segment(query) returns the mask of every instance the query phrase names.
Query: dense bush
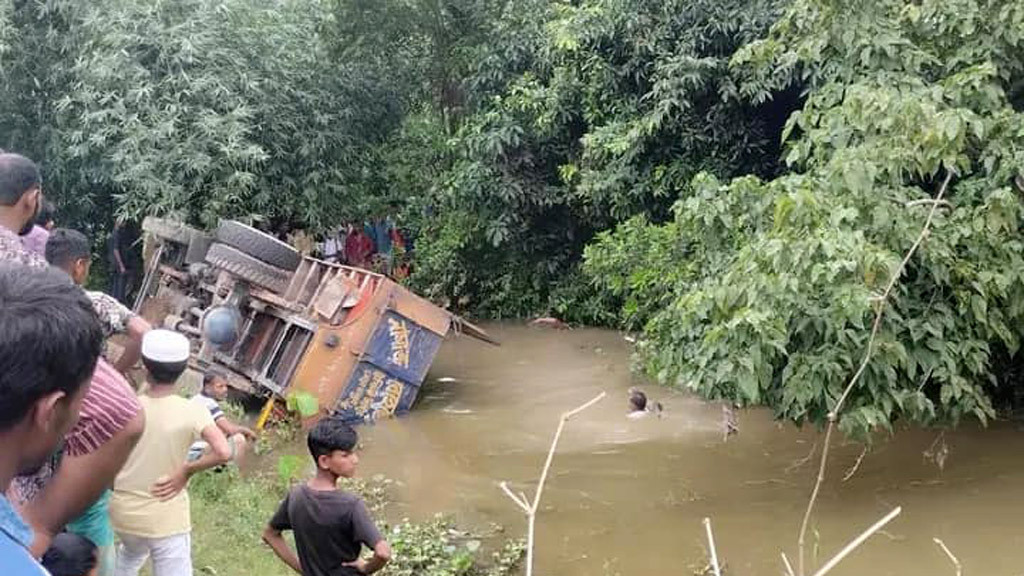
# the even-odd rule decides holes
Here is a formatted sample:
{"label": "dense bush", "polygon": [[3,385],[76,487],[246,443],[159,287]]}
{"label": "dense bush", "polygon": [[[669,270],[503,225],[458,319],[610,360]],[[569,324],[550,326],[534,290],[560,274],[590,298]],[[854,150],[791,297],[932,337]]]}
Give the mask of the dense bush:
{"label": "dense bush", "polygon": [[1005,368],[1019,350],[1024,318],[1024,239],[1021,235],[1024,152],[1024,115],[1020,114],[1022,75],[1020,52],[1024,5],[995,2],[872,2],[867,6],[809,0],[796,2],[765,39],[745,46],[733,61],[747,79],[740,91],[760,99],[794,82],[808,82],[806,105],[786,123],[788,173],[770,181],[747,176],[723,184],[706,175],[695,180],[694,193],[676,202],[673,221],[660,226],[635,219],[602,236],[587,252],[587,269],[596,282],[625,300],[624,317],[644,325],[645,339],[640,349],[646,368],[662,381],[696,390],[704,396],[772,406],[781,418],[822,422],[862,357],[880,294],[921,227],[942,180],[951,172],[953,180],[930,236],[901,279],[882,324],[874,360],[849,401],[841,425],[847,432],[863,432],[904,417],[918,422],[955,421],[968,414],[984,421],[993,415],[992,393],[1017,385]]}
{"label": "dense bush", "polygon": [[632,215],[644,214],[660,222],[696,172],[710,169],[724,176],[753,172],[767,176],[775,172],[774,137],[785,117],[765,113],[740,94],[728,60],[738,48],[765,32],[777,13],[777,2],[655,2],[628,0],[593,0],[577,3],[525,2],[510,4],[491,22],[487,42],[479,47],[475,67],[462,82],[474,107],[450,142],[450,168],[437,182],[434,201],[439,217],[430,220],[420,245],[431,257],[418,259],[417,283],[477,311],[494,316],[517,316],[561,310],[572,319],[595,320],[607,317],[607,309],[576,312],[562,297],[589,291],[583,286],[569,286],[584,246],[598,232]]}
{"label": "dense bush", "polygon": [[3,34],[11,49],[0,54],[7,81],[0,104],[0,146],[31,154],[43,163],[48,190],[79,223],[109,220],[114,208],[125,216],[172,213],[207,224],[222,216],[286,218],[318,228],[357,215],[375,191],[367,187],[375,163],[374,148],[397,121],[392,95],[364,71],[330,60],[317,31],[330,20],[328,8],[311,0],[189,0],[157,3],[134,0],[108,0],[82,3],[59,0],[48,2],[5,2]]}

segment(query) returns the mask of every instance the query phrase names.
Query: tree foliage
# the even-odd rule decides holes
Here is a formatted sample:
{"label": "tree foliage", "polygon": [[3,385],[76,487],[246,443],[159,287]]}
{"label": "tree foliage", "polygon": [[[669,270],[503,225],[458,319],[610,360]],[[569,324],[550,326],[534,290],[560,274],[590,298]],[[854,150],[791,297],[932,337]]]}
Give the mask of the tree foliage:
{"label": "tree foliage", "polygon": [[628,0],[593,0],[582,2],[525,2],[510,4],[491,23],[487,42],[477,50],[477,66],[464,81],[473,108],[450,143],[452,158],[433,199],[442,215],[427,230],[429,259],[419,259],[419,285],[495,316],[522,315],[559,307],[571,313],[571,307],[559,302],[559,282],[571,274],[585,244],[599,231],[637,213],[660,220],[697,171],[711,170],[727,176],[749,172],[772,175],[775,165],[771,135],[783,123],[742,97],[728,62],[738,47],[764,33],[776,14],[776,2],[654,2]]}
{"label": "tree foliage", "polygon": [[761,99],[795,83],[806,85],[806,103],[785,126],[787,172],[771,181],[748,176],[723,183],[708,175],[696,179],[693,194],[676,202],[673,220],[662,227],[635,220],[602,237],[587,253],[587,271],[606,289],[624,297],[626,318],[643,324],[646,334],[640,350],[646,367],[661,380],[696,390],[705,396],[773,406],[781,418],[822,422],[862,357],[880,293],[917,234],[944,175],[952,173],[952,185],[932,231],[891,298],[868,371],[851,396],[841,426],[848,432],[861,433],[900,419],[954,422],[969,414],[983,421],[994,415],[992,396],[1015,386],[1006,369],[1019,350],[1024,309],[1021,174],[1024,163],[1024,116],[1020,113],[1022,4],[998,2],[901,2],[878,0],[862,5],[816,0],[799,0],[790,7],[766,39],[747,44],[733,59],[734,68],[745,77],[739,92]]}
{"label": "tree foliage", "polygon": [[[3,118],[15,118],[14,129],[4,130],[6,147],[30,152],[44,163],[50,193],[56,193],[67,207],[89,216],[91,204],[109,208],[111,196],[121,214],[136,217],[149,213],[175,213],[206,224],[222,216],[284,217],[319,227],[356,214],[366,193],[366,172],[374,165],[373,146],[384,138],[395,121],[391,94],[374,79],[328,59],[317,31],[329,17],[325,7],[314,1],[290,0],[191,0],[153,3],[134,0],[106,0],[102,2],[19,3],[7,11],[13,15],[15,46]],[[26,113],[25,99],[34,100],[39,111]],[[42,143],[30,142],[34,130],[43,130]],[[41,68],[32,64],[42,55],[50,65]]]}
{"label": "tree foliage", "polygon": [[659,380],[715,398],[772,406],[782,419],[822,422],[862,355],[882,290],[920,229],[933,197],[947,174],[952,182],[932,232],[891,295],[871,366],[849,400],[844,430],[858,434],[903,419],[926,422],[992,417],[998,402],[1016,399],[1023,310],[1021,197],[1024,192],[1024,59],[1020,57],[1024,7],[1021,1],[773,0],[608,0],[489,2],[482,0],[96,0],[92,2],[0,0],[0,145],[42,160],[47,187],[73,225],[101,227],[115,210],[126,216],[175,213],[202,224],[223,216],[284,219],[317,230],[390,212],[414,238],[414,287],[441,303],[493,318],[553,313],[570,320],[619,325],[642,332],[640,364]]}

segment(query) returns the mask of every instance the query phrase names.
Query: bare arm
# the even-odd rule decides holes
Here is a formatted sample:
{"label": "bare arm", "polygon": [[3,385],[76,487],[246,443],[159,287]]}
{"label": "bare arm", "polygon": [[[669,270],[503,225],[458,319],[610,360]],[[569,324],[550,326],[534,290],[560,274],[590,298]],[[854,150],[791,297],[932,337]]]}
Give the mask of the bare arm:
{"label": "bare arm", "polygon": [[117,265],[119,273],[123,274],[127,271],[125,266],[119,249],[115,247],[112,251],[114,256],[116,265]]}
{"label": "bare arm", "polygon": [[128,338],[128,342],[125,346],[122,354],[115,365],[115,368],[120,372],[125,373],[137,364],[141,356],[141,346],[143,336],[153,328],[146,320],[138,316],[132,316],[126,326]]}
{"label": "bare arm", "polygon": [[35,531],[35,538],[30,548],[34,556],[39,557],[48,549],[51,540],[67,523],[76,518],[97,500],[104,490],[112,486],[115,477],[127,459],[144,429],[144,414],[140,412],[108,441],[93,452],[79,456],[65,456],[59,468],[42,493],[23,508],[23,514]]}
{"label": "bare arm", "polygon": [[151,494],[155,497],[164,500],[171,499],[187,486],[188,481],[195,473],[229,462],[231,455],[231,450],[227,440],[222,431],[215,425],[210,425],[203,428],[201,436],[210,446],[211,450],[195,461],[185,463],[172,475],[161,479],[152,487]]}
{"label": "bare arm", "polygon": [[373,548],[373,556],[367,560],[360,559],[350,565],[366,575],[371,575],[381,570],[390,560],[392,554],[389,543],[385,540],[380,540]]}
{"label": "bare arm", "polygon": [[300,575],[302,572],[300,561],[295,553],[284,539],[281,531],[275,529],[268,525],[263,532],[263,541],[270,546],[274,552],[282,561]]}
{"label": "bare arm", "polygon": [[241,434],[251,440],[256,440],[258,437],[254,431],[246,427],[241,426],[234,423],[228,418],[225,415],[215,420],[218,426],[228,438],[236,434]]}

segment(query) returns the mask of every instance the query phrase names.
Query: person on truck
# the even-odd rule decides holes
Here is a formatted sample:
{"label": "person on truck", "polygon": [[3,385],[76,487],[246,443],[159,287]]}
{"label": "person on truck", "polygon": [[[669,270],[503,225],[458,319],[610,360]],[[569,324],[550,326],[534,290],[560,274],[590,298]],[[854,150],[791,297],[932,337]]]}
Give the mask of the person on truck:
{"label": "person on truck", "polygon": [[[226,375],[215,370],[210,370],[204,373],[202,390],[191,399],[209,412],[214,421],[228,439],[231,447],[231,459],[240,466],[244,458],[248,441],[256,442],[258,435],[252,430],[231,421],[222,410],[220,403],[227,399],[228,389],[228,383]],[[204,441],[198,441],[190,447],[188,459],[193,460],[200,458],[210,446]]]}

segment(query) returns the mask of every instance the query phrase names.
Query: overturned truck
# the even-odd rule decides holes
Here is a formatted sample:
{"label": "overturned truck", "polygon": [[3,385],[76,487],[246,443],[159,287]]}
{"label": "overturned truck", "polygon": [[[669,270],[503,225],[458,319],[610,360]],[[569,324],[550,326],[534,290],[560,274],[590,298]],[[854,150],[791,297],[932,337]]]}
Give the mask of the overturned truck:
{"label": "overturned truck", "polygon": [[146,271],[134,308],[152,323],[183,332],[193,338],[196,368],[215,366],[228,373],[231,386],[248,394],[278,398],[302,391],[316,398],[321,414],[333,413],[351,422],[371,421],[407,412],[413,405],[430,366],[445,336],[462,333],[496,345],[483,330],[413,293],[382,274],[305,257],[284,242],[237,221],[223,220],[212,234],[164,219],[148,218],[144,222]]}

